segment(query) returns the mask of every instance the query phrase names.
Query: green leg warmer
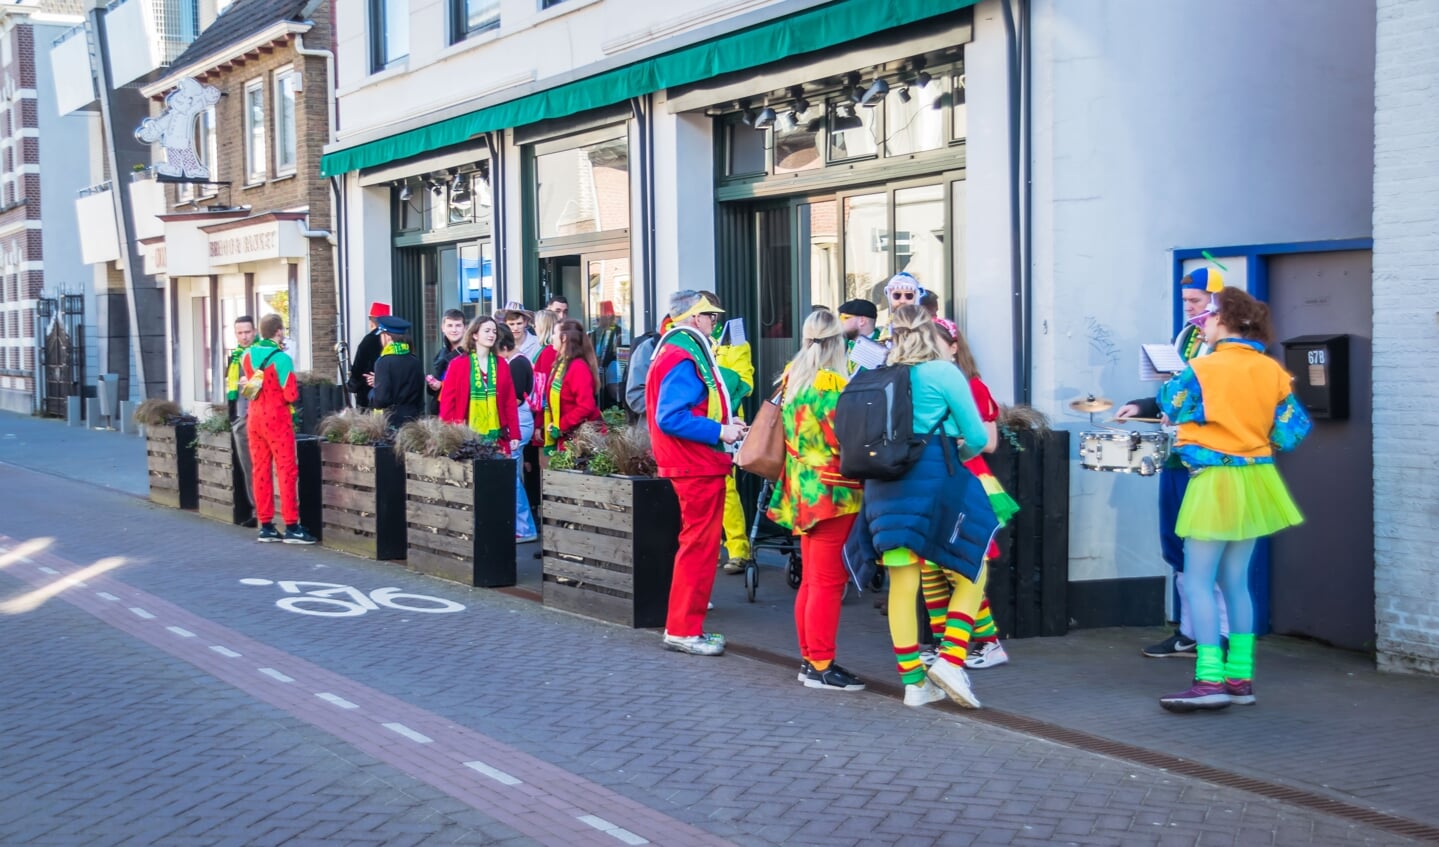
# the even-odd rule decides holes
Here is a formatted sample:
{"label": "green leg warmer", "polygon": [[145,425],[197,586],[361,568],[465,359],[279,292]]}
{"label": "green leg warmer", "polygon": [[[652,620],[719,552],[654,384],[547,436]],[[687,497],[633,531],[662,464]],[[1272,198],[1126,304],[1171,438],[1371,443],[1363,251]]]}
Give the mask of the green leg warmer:
{"label": "green leg warmer", "polygon": [[1249,680],[1253,679],[1255,635],[1251,633],[1244,634],[1238,633],[1231,633],[1229,639],[1229,647],[1227,661],[1224,667],[1224,676],[1230,679],[1241,680]]}
{"label": "green leg warmer", "polygon": [[1197,649],[1195,680],[1205,682],[1222,682],[1224,677],[1224,664],[1222,656],[1222,648],[1218,645],[1201,645]]}

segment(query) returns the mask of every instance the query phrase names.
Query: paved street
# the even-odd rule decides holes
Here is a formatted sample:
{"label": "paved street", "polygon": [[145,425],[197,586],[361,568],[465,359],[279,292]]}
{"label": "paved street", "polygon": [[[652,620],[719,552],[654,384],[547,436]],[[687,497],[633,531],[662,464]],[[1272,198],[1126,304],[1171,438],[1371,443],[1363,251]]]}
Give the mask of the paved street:
{"label": "paved street", "polygon": [[[250,532],[148,504],[118,472],[105,488],[64,477],[86,475],[76,461],[50,475],[23,466],[45,464],[42,445],[98,462],[139,442],[119,435],[45,429],[50,423],[0,416],[0,634],[4,647],[0,676],[0,845],[433,844],[1393,844],[1412,843],[1392,821],[1384,827],[1063,743],[948,709],[907,710],[884,689],[857,695],[816,693],[795,684],[792,667],[763,659],[790,649],[771,629],[743,626],[769,609],[775,633],[789,623],[772,611],[792,596],[777,575],[767,573],[760,604],[740,604],[733,579],[722,584],[716,615],[733,641],[754,645],[713,661],[660,651],[654,632],[621,629],[550,611],[522,597],[450,584],[321,549],[255,544]],[[1222,754],[1200,762],[1235,774],[1320,791],[1301,749],[1346,742],[1318,712],[1291,723],[1293,738],[1264,737],[1246,715],[1204,715],[1176,724],[1180,747],[1164,751],[1148,712],[1131,701],[1163,670],[1135,658],[1139,678],[1095,678],[1077,690],[1075,669],[1113,647],[1084,635],[1014,644],[1015,664],[976,681],[995,692],[996,712],[1057,727],[1071,701],[1090,731],[1184,758],[1190,747]],[[1372,703],[1400,790],[1369,806],[1405,819],[1433,824],[1432,732],[1388,709],[1433,701],[1434,681],[1386,677]],[[846,646],[869,677],[886,683],[879,650],[853,640],[874,626],[868,598],[846,605]],[[1306,698],[1297,676],[1251,713],[1262,717]],[[358,589],[294,605],[295,581],[324,582]],[[1314,670],[1312,655],[1280,643],[1268,654]],[[1379,769],[1358,753],[1328,760],[1334,771]],[[1351,720],[1348,746],[1365,748],[1365,723]],[[1252,763],[1277,758],[1292,780]],[[1407,733],[1419,765],[1399,762]],[[1106,724],[1101,695],[1114,697]]]}

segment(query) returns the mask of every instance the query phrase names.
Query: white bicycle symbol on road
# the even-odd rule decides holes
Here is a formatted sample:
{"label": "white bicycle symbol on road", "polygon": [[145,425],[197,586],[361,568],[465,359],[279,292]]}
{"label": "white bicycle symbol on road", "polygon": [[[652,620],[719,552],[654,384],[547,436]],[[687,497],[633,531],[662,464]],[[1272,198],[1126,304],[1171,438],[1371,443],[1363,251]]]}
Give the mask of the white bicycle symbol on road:
{"label": "white bicycle symbol on road", "polygon": [[278,608],[301,614],[328,617],[356,617],[384,607],[408,612],[431,613],[450,613],[463,611],[466,607],[462,604],[443,598],[405,592],[395,587],[378,588],[368,593],[353,586],[326,582],[281,580],[277,581],[260,578],[240,579],[241,584],[253,586],[276,585],[289,595],[276,601]]}

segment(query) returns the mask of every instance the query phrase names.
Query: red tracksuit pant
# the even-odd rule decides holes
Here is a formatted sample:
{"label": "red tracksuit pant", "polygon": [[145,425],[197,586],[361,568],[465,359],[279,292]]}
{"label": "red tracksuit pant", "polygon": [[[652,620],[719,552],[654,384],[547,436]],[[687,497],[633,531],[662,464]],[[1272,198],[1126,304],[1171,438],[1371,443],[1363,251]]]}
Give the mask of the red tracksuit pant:
{"label": "red tracksuit pant", "polygon": [[808,661],[833,661],[836,654],[836,639],[844,590],[849,577],[841,555],[844,544],[856,519],[857,514],[849,514],[820,521],[799,538],[803,567],[802,579],[795,601],[794,613],[801,657]]}
{"label": "red tracksuit pant", "polygon": [[261,415],[257,418],[252,407],[247,426],[253,473],[252,480],[256,517],[260,524],[271,523],[274,519],[274,473],[278,472],[282,519],[287,528],[298,525],[297,466],[294,429],[286,409],[282,417]]}
{"label": "red tracksuit pant", "polygon": [[679,546],[674,566],[666,626],[668,635],[683,637],[702,635],[704,631],[704,621],[715,578],[721,541],[725,491],[725,476],[671,477],[678,501],[680,512]]}

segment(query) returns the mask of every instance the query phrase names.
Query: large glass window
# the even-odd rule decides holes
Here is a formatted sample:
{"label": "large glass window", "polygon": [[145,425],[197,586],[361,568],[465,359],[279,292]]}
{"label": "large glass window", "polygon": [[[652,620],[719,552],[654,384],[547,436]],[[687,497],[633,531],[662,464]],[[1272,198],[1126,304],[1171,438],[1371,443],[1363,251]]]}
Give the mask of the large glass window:
{"label": "large glass window", "polygon": [[379,71],[391,66],[408,57],[409,49],[409,0],[370,0],[372,71]]}
{"label": "large glass window", "polygon": [[245,123],[245,140],[246,182],[252,184],[264,181],[267,174],[266,121],[263,80],[256,79],[246,84],[244,91]]}
{"label": "large glass window", "polygon": [[458,283],[461,303],[476,305],[476,314],[492,314],[496,307],[493,250],[491,241],[483,241],[478,243],[461,245],[458,249],[457,263]]}
{"label": "large glass window", "polygon": [[882,310],[886,307],[883,288],[889,277],[887,214],[887,195],[883,193],[850,196],[843,199],[842,207],[844,238],[845,291],[843,299],[870,299]]}
{"label": "large glass window", "polygon": [[735,116],[724,124],[725,130],[726,164],[725,173],[729,176],[757,175],[765,173],[767,165],[766,158],[767,132],[758,131]]}
{"label": "large glass window", "polygon": [[277,175],[295,173],[297,158],[296,123],[296,98],[299,85],[298,73],[292,68],[287,68],[275,73],[275,166]]}
{"label": "large glass window", "polygon": [[874,156],[878,150],[876,109],[856,106],[846,98],[830,102],[828,109],[829,161],[840,161]]}
{"label": "large glass window", "polygon": [[452,41],[457,42],[475,34],[499,28],[500,22],[500,0],[450,0],[452,27]]}
{"label": "large glass window", "polygon": [[628,229],[630,220],[629,197],[629,168],[627,138],[622,135],[580,147],[536,156],[538,235],[543,239]]}
{"label": "large glass window", "polygon": [[774,148],[774,173],[791,173],[824,167],[821,127],[822,121],[818,119],[806,120],[790,112],[780,116],[773,130]]}
{"label": "large glass window", "polygon": [[948,77],[929,79],[924,86],[910,85],[892,92],[885,98],[885,155],[896,156],[937,149],[946,145],[945,124],[950,115],[943,108],[947,101]]}
{"label": "large glass window", "polygon": [[[938,293],[942,290],[946,264],[944,186],[939,184],[899,189],[894,192],[894,267],[896,272],[905,271],[913,276],[927,289]],[[941,302],[941,314],[945,305]]]}

